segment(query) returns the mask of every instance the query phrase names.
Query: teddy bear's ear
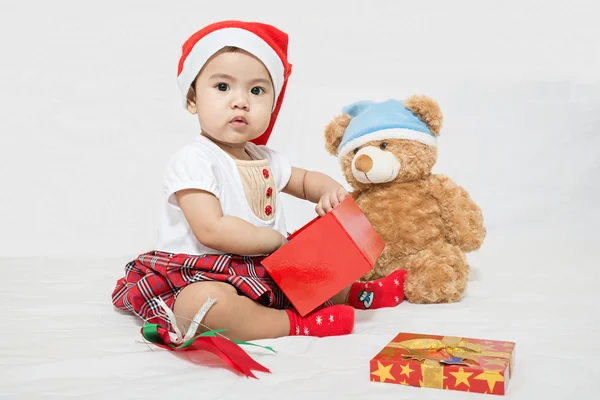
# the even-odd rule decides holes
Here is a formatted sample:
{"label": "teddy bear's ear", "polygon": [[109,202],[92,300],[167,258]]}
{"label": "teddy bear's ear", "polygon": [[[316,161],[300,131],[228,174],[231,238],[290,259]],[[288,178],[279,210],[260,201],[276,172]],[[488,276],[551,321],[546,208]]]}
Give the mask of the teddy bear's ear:
{"label": "teddy bear's ear", "polygon": [[407,108],[417,115],[427,125],[434,135],[439,136],[443,121],[443,116],[437,102],[431,98],[423,95],[413,95],[404,102],[406,108]]}
{"label": "teddy bear's ear", "polygon": [[349,114],[344,113],[337,116],[326,126],[324,136],[325,134],[325,145],[326,149],[331,155],[336,156],[340,144],[344,134],[345,130],[348,126],[352,118]]}

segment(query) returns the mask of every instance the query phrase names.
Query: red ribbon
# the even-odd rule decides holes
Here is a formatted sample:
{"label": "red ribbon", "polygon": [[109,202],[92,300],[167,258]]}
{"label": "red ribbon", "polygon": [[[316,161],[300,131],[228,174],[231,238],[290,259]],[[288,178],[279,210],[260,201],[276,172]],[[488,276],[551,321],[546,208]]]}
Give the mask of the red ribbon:
{"label": "red ribbon", "polygon": [[235,370],[249,377],[259,379],[251,372],[254,370],[269,373],[271,371],[253,359],[236,343],[230,340],[220,336],[215,335],[220,331],[213,331],[207,332],[179,345],[172,343],[168,331],[156,324],[145,324],[141,330],[142,335],[149,341],[161,348],[171,351],[183,351],[202,350],[210,352],[221,358],[224,362]]}

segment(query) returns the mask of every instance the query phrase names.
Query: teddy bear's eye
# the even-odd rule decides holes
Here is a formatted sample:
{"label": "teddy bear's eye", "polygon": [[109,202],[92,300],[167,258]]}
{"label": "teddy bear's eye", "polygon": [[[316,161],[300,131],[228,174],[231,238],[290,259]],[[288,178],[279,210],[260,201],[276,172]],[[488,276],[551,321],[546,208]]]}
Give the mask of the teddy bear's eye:
{"label": "teddy bear's eye", "polygon": [[387,142],[383,142],[380,144],[380,148],[383,150],[387,148],[388,143]]}
{"label": "teddy bear's eye", "polygon": [[359,150],[359,148],[355,148],[354,150],[354,154],[357,154]]}

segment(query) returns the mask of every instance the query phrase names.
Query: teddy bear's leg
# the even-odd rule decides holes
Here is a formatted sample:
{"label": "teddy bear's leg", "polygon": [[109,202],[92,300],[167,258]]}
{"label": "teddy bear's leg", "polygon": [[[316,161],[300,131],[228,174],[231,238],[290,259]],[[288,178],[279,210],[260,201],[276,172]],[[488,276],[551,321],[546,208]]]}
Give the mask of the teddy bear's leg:
{"label": "teddy bear's leg", "polygon": [[357,281],[364,282],[371,281],[383,278],[389,275],[395,271],[404,269],[402,266],[403,262],[399,261],[397,256],[392,255],[386,246],[374,266],[372,270],[368,272]]}
{"label": "teddy bear's leg", "polygon": [[366,282],[382,278],[383,276],[380,272],[379,267],[378,269],[377,266],[363,276],[358,279],[359,282]]}
{"label": "teddy bear's leg", "polygon": [[405,296],[408,301],[414,303],[439,303],[456,302],[461,298],[465,290],[468,279],[469,266],[465,256],[458,247],[447,243],[438,243],[406,258],[404,267],[407,271],[405,286]]}

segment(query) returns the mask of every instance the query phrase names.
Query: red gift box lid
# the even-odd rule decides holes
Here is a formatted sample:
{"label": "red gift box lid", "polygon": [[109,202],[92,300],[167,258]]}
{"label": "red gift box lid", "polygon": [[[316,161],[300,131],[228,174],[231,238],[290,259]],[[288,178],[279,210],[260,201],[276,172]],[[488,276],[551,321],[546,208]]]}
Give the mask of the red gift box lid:
{"label": "red gift box lid", "polygon": [[263,260],[262,264],[299,313],[304,316],[324,303],[372,269],[385,246],[384,242],[351,197],[347,196],[338,206],[324,216],[315,218],[289,237],[289,242]]}

